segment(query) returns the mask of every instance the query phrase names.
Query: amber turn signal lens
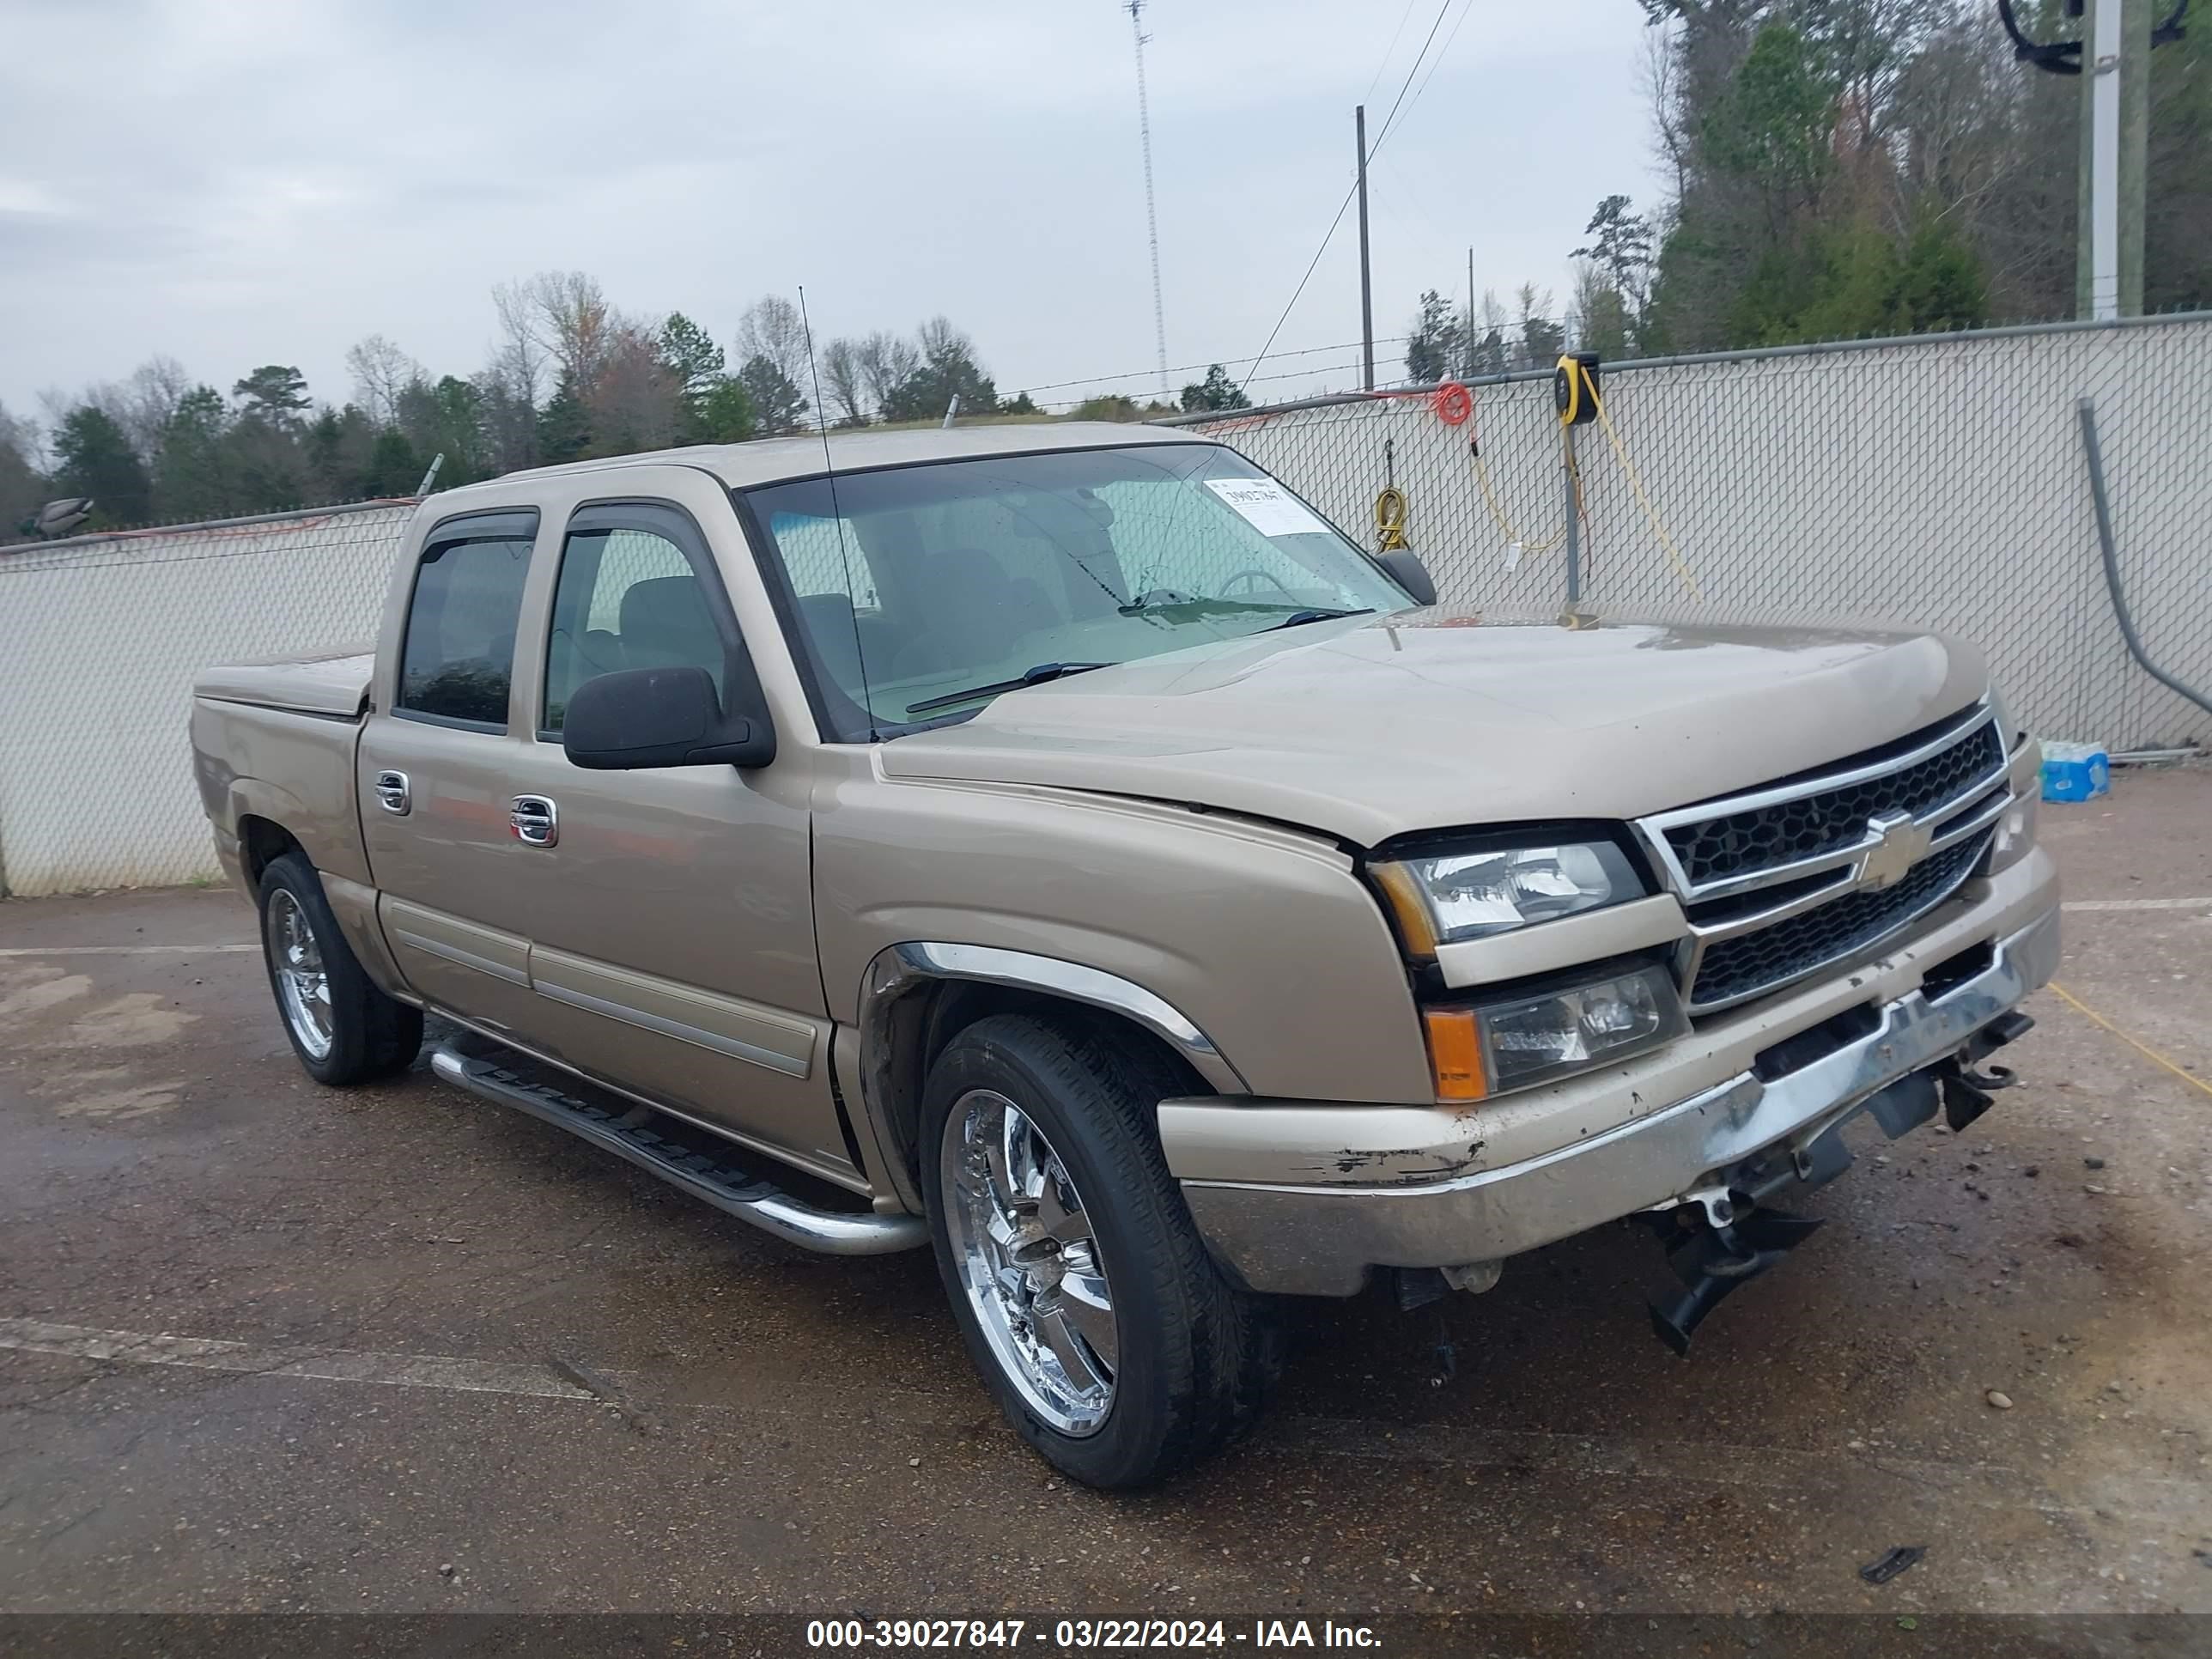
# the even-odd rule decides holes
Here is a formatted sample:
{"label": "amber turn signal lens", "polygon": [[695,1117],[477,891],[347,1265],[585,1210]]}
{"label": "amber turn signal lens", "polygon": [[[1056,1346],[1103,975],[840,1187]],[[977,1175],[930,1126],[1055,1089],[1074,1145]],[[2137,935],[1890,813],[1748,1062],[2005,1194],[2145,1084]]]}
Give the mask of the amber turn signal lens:
{"label": "amber turn signal lens", "polygon": [[1438,1100],[1471,1102],[1483,1100],[1488,1092],[1474,1013],[1462,1010],[1427,1010],[1423,1012]]}
{"label": "amber turn signal lens", "polygon": [[1372,875],[1388,899],[1399,924],[1404,946],[1408,955],[1418,960],[1433,960],[1437,943],[1429,913],[1413,872],[1404,863],[1376,865],[1370,867]]}

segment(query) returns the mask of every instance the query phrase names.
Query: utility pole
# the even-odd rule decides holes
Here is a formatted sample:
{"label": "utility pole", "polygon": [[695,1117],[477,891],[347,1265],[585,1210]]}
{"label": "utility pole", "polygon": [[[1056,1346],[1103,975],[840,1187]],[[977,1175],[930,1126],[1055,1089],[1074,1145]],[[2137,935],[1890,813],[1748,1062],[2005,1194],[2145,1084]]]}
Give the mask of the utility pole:
{"label": "utility pole", "polygon": [[2077,221],[2077,314],[2084,319],[2107,320],[2141,314],[2143,306],[2146,191],[2154,0],[2082,0],[2081,103]]}
{"label": "utility pole", "polygon": [[1155,315],[1156,339],[1160,392],[1164,399],[1171,400],[1165,337],[1155,190],[1150,135],[1144,48],[1151,39],[1141,27],[1141,11],[1146,0],[1127,0],[1127,8],[1132,18],[1139,112],[1140,137],[1143,156]]}
{"label": "utility pole", "polygon": [[1477,358],[1476,301],[1474,287],[1474,252],[1471,245],[1468,252],[1468,319],[1466,356],[1462,373],[1471,377],[1474,373]]}
{"label": "utility pole", "polygon": [[1370,252],[1367,169],[1368,155],[1364,124],[1364,104],[1355,108],[1358,174],[1358,222],[1364,374],[1364,387],[1372,392],[1376,386]]}

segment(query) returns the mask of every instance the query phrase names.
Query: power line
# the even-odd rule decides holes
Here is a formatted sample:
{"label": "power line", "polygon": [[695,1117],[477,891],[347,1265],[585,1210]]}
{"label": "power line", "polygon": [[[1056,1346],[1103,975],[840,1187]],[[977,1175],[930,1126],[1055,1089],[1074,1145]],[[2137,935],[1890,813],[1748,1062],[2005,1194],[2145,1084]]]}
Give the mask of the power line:
{"label": "power line", "polygon": [[[1255,357],[1239,384],[1250,380],[1261,362],[1266,359],[1278,334],[1304,291],[1358,190],[1356,179],[1340,206],[1314,255],[1260,353]],[[1375,143],[1368,150],[1370,161],[1389,134],[1401,106],[1453,0],[1443,0],[1422,47],[1411,65]],[[1473,0],[1465,0],[1470,9]]]}
{"label": "power line", "polygon": [[1362,100],[1371,98],[1403,33],[1406,23],[1410,18],[1418,0],[1407,0],[1385,52]]}
{"label": "power line", "polygon": [[1274,339],[1287,319],[1318,265],[1357,192],[1357,181],[1346,193],[1313,258],[1259,354],[1255,356],[1239,384],[1252,379],[1252,373],[1268,355]]}
{"label": "power line", "polygon": [[1468,0],[1468,4],[1463,9],[1449,35],[1431,64],[1427,75],[1423,77],[1420,86],[1413,92],[1412,103],[1407,106],[1407,114],[1410,116],[1413,106],[1417,105],[1450,51],[1458,33],[1471,13],[1473,0]]}
{"label": "power line", "polygon": [[1418,73],[1439,27],[1454,0],[1443,0],[1437,15],[1390,110],[1387,114],[1370,153],[1371,158],[1374,150],[1378,149],[1391,131],[1414,76]]}

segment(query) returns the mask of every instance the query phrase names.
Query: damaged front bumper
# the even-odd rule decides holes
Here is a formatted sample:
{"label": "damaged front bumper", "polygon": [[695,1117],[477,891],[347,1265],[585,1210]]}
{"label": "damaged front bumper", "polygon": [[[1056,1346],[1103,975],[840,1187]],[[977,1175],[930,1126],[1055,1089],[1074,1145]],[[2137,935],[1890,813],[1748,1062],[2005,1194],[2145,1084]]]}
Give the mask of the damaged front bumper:
{"label": "damaged front bumper", "polygon": [[[1298,1294],[1352,1295],[1376,1267],[1472,1269],[1626,1216],[1701,1205],[1710,1224],[1723,1226],[1790,1182],[1825,1180],[1850,1162],[1837,1131],[1849,1119],[1870,1111],[1893,1136],[1925,1121],[1936,1110],[1940,1075],[1986,1054],[1996,1024],[2054,974],[2060,950],[2057,889],[2047,856],[2039,850],[1910,945],[1792,1007],[1781,1026],[1762,1018],[1712,1048],[1742,1068],[1689,1095],[1537,1155],[1426,1182],[1408,1172],[1381,1185],[1351,1156],[1322,1184],[1221,1179],[1232,1103],[1163,1103],[1163,1138],[1199,1229],[1216,1255],[1255,1291]],[[1483,1152],[1480,1111],[1452,1121],[1469,1162]],[[1338,1131],[1363,1109],[1323,1109]],[[1405,1124],[1413,1109],[1365,1108]],[[1483,1273],[1447,1275],[1479,1283]]]}

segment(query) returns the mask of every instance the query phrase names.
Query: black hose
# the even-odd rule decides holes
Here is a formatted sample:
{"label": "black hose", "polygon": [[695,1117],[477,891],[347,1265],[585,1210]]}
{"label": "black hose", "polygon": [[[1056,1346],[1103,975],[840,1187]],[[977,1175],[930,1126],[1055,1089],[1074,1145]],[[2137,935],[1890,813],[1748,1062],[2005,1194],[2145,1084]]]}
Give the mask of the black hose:
{"label": "black hose", "polygon": [[2212,699],[2162,670],[2150,659],[2136,630],[2123,591],[2118,562],[2094,398],[2081,398],[2077,409],[2089,473],[2105,574],[2118,625],[2130,654],[2153,678],[2198,707],[2212,714]]}

